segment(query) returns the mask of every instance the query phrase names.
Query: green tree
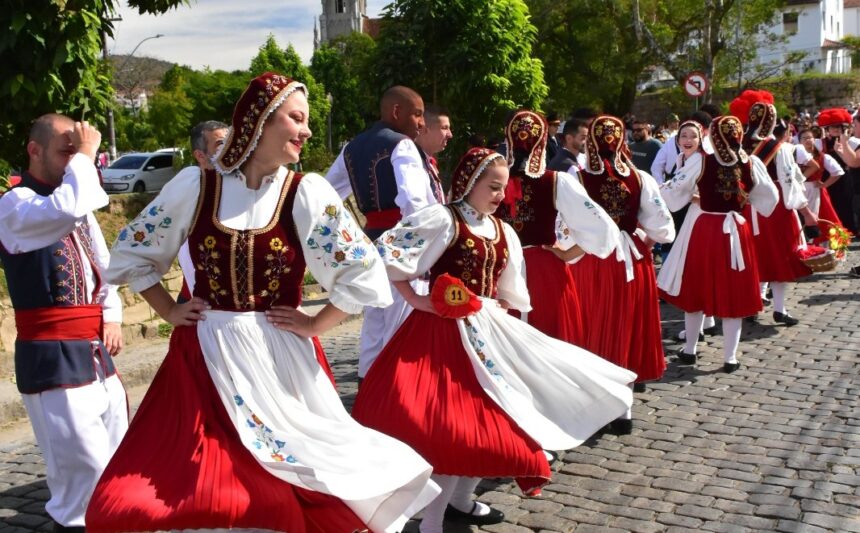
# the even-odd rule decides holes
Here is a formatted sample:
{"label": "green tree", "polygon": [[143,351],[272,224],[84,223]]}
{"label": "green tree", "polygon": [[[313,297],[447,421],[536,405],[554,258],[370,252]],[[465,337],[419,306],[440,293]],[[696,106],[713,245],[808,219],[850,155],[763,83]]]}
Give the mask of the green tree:
{"label": "green tree", "polygon": [[156,139],[161,146],[189,148],[189,131],[193,125],[191,121],[194,107],[185,90],[186,83],[182,68],[172,67],[165,75],[158,89],[149,100],[148,121],[152,126]]}
{"label": "green tree", "polygon": [[[313,135],[307,144],[307,153],[303,155],[303,160],[310,159],[315,160],[319,158],[324,159],[327,152],[326,147],[326,127],[330,105],[327,100],[325,87],[317,82],[311,73],[308,67],[304,65],[291,44],[285,50],[280,48],[271,34],[265,43],[260,49],[258,55],[253,58],[250,65],[250,76],[257,76],[265,72],[270,71],[285,75],[307,85],[310,110],[309,124]],[[323,170],[318,167],[314,170]]]}
{"label": "green tree", "polygon": [[[9,0],[0,11],[0,27],[6,28],[0,35],[0,99],[5,103],[0,109],[0,166],[24,166],[26,162],[25,144],[30,122],[41,114],[58,111],[101,124],[111,100],[109,71],[100,58],[103,35],[111,35],[112,27],[109,19],[116,5],[116,0]],[[188,0],[129,0],[128,4],[143,13],[162,13]]]}
{"label": "green tree", "polygon": [[311,62],[310,70],[316,80],[323,84],[332,97],[331,128],[333,150],[359,133],[378,116],[378,99],[367,74],[374,69],[373,60],[376,44],[368,35],[354,32],[324,44],[314,52]]}
{"label": "green tree", "polygon": [[532,57],[532,48],[537,36],[536,29],[530,21],[528,9],[522,0],[395,0],[384,10],[375,63],[377,95],[385,88],[395,84],[407,85],[420,92],[426,101],[442,104],[450,110],[455,131],[463,132],[447,151],[449,156],[456,156],[456,152],[465,146],[465,137],[474,132],[489,134],[499,132],[506,112],[517,107],[538,108],[548,93],[541,61]]}

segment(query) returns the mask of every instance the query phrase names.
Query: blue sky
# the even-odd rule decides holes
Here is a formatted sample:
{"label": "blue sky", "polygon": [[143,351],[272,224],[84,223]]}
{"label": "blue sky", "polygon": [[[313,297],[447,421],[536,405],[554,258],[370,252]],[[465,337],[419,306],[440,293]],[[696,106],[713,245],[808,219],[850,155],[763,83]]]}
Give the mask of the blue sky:
{"label": "blue sky", "polygon": [[[291,42],[305,62],[309,61],[313,51],[313,25],[322,11],[322,0],[191,0],[191,5],[180,7],[160,16],[141,16],[121,2],[118,12],[123,20],[115,23],[114,40],[107,44],[112,54],[128,54],[143,39],[158,34],[164,34],[162,38],[146,40],[135,52],[135,56],[149,56],[201,69],[206,66],[216,69],[230,70],[247,68],[252,58],[271,32],[282,47]],[[367,0],[368,16],[376,17],[389,0]]]}

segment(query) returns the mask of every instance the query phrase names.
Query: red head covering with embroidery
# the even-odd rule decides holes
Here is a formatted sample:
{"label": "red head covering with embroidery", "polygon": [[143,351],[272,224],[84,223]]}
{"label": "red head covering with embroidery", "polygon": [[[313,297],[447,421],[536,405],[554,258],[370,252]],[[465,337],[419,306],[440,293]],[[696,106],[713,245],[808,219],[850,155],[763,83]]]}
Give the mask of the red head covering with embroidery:
{"label": "red head covering with embroidery", "polygon": [[820,127],[839,126],[849,126],[852,121],[852,116],[848,111],[842,108],[831,108],[821,111],[817,119],[817,122]]}
{"label": "red head covering with embroidery", "polygon": [[272,72],[266,72],[252,80],[241,96],[234,109],[231,128],[225,141],[215,159],[215,168],[223,174],[232,172],[241,166],[252,154],[262,134],[265,122],[269,115],[282,105],[288,96],[299,89],[307,95],[307,89],[303,84],[292,79]]}
{"label": "red head covering with embroidery", "polygon": [[477,147],[469,150],[463,155],[455,169],[452,176],[451,188],[449,194],[449,203],[453,203],[464,199],[472,189],[477,180],[489,164],[494,160],[503,159],[502,155],[495,151],[487,148]]}
{"label": "red head covering with embroidery", "polygon": [[742,147],[743,133],[743,126],[738,118],[732,115],[723,115],[713,120],[710,127],[710,135],[715,157],[720,164],[724,166],[731,166],[740,163],[747,163],[749,160],[748,156]]}
{"label": "red head covering with embroidery", "polygon": [[752,106],[757,103],[761,103],[774,104],[774,98],[772,94],[765,90],[755,90],[749,89],[744,91],[729,104],[729,114],[735,116],[745,126],[750,119],[750,111]]}
{"label": "red head covering with embroidery", "polygon": [[585,171],[594,174],[601,174],[605,171],[611,175],[616,173],[622,176],[629,176],[631,167],[625,137],[626,133],[624,125],[620,118],[608,115],[603,115],[594,119],[590,125],[585,144],[586,160]]}
{"label": "red head covering with embroidery", "polygon": [[526,176],[533,178],[539,178],[544,174],[546,166],[545,152],[548,135],[548,126],[543,116],[533,111],[521,110],[514,115],[506,126],[505,132],[507,147],[507,159],[509,167],[513,165],[518,156],[524,156],[526,160],[526,166],[523,172]]}

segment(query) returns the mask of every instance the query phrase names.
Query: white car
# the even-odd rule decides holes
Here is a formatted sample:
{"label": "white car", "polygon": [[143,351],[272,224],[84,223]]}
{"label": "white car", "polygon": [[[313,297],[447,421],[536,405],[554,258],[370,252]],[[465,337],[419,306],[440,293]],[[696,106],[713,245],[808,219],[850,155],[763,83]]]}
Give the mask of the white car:
{"label": "white car", "polygon": [[159,191],[176,173],[173,166],[173,153],[157,152],[153,153],[132,153],[124,155],[102,171],[103,185],[104,190],[109,193],[146,192]]}

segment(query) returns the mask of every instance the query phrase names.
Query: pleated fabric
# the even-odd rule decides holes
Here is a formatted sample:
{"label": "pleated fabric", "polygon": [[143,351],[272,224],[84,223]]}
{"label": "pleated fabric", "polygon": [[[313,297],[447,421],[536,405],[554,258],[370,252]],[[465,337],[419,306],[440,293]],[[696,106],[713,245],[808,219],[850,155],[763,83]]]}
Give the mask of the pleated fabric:
{"label": "pleated fabric", "polygon": [[[754,244],[756,251],[757,265],[760,281],[767,282],[791,282],[811,274],[811,270],[800,260],[797,254],[797,247],[803,243],[802,228],[799,218],[796,212],[785,207],[782,200],[782,193],[780,190],[780,200],[773,212],[769,217],[758,216],[759,235],[754,235]],[[746,206],[744,216],[748,220],[752,220],[750,206]]]}
{"label": "pleated fabric", "polygon": [[841,226],[844,226],[833,205],[827,188],[819,188],[820,196],[820,202],[818,216],[821,221],[817,224],[821,233],[820,238],[815,238],[816,242],[825,242],[829,237],[829,231],[832,226],[831,223]]}
{"label": "pleated fabric", "polygon": [[677,296],[672,296],[661,290],[660,295],[665,301],[687,312],[702,312],[706,315],[728,318],[739,318],[754,315],[762,310],[756,255],[749,218],[745,223],[737,225],[739,239],[745,267],[743,271],[732,269],[730,235],[722,232],[726,214],[702,212],[695,220],[690,237],[683,274],[681,289]]}
{"label": "pleated fabric", "polygon": [[[293,486],[267,473],[244,446],[211,380],[198,340],[196,327],[177,327],[172,335],[169,351],[120,446],[98,483],[86,514],[87,531],[94,532],[145,531],[183,529],[246,528],[301,533],[349,532],[367,527],[342,501],[333,496]],[[318,360],[326,359],[318,348]]]}
{"label": "pleated fabric", "polygon": [[603,260],[591,255],[586,255],[578,262],[569,266],[578,290],[583,314],[585,337],[582,347],[621,367],[637,374],[637,382],[659,380],[665,371],[666,365],[662,341],[659,303],[652,254],[637,234],[633,238],[642,259],[633,259],[634,280],[627,282],[625,264],[612,255]]}
{"label": "pleated fabric", "polygon": [[548,336],[580,346],[585,338],[580,300],[574,280],[566,264],[556,257],[552,252],[533,246],[524,249],[524,253],[526,277],[532,309],[527,315],[527,322],[534,327]]}

